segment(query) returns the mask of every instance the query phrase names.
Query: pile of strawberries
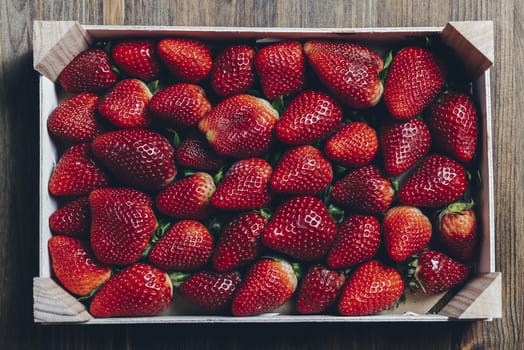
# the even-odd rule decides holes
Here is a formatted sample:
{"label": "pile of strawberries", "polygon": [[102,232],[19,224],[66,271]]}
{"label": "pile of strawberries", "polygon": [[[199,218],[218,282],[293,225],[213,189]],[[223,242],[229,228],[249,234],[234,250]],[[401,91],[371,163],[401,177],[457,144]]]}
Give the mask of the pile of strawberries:
{"label": "pile of strawberries", "polygon": [[260,44],[207,44],[188,38],[164,38],[160,40],[122,40],[105,47],[97,45],[78,55],[60,74],[58,82],[66,97],[49,116],[47,129],[63,152],[49,180],[49,191],[62,205],[48,220],[53,236],[48,243],[53,275],[63,287],[86,303],[94,317],[155,315],[169,308],[176,287],[180,295],[206,312],[244,316],[271,312],[292,299],[297,314],[336,313],[343,315],[369,315],[394,307],[409,285],[430,296],[464,283],[473,264],[478,238],[470,181],[478,140],[478,117],[468,91],[449,91],[447,62],[423,45],[404,46],[383,60],[375,51],[359,44],[334,40],[284,41]]}

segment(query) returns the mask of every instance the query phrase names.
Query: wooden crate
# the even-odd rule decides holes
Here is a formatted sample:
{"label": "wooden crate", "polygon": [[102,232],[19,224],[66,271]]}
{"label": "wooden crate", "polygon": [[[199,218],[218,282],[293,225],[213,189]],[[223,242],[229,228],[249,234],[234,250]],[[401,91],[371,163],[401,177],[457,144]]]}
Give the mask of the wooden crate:
{"label": "wooden crate", "polygon": [[[490,68],[494,57],[493,22],[486,21],[451,22],[442,27],[376,28],[256,28],[196,27],[101,26],[81,25],[77,22],[35,21],[34,26],[34,67],[40,74],[40,188],[39,209],[40,260],[39,276],[34,278],[34,321],[43,324],[66,323],[97,324],[132,323],[214,323],[219,322],[242,323],[264,322],[268,323],[289,322],[344,322],[443,321],[473,319],[489,320],[501,317],[501,273],[495,270],[495,248],[493,179],[490,80]],[[335,38],[363,42],[371,46],[379,48],[392,43],[426,35],[436,35],[459,56],[467,71],[473,78],[473,92],[480,116],[480,171],[482,182],[477,199],[481,242],[478,272],[461,290],[451,296],[445,293],[432,297],[413,296],[407,293],[407,302],[397,309],[386,311],[377,315],[358,317],[323,315],[306,316],[290,314],[286,305],[270,314],[239,318],[224,316],[199,315],[191,312],[191,308],[177,300],[166,312],[154,317],[97,319],[92,317],[81,303],[63,289],[52,279],[46,241],[52,236],[48,226],[48,217],[57,207],[55,200],[50,197],[47,188],[48,179],[58,158],[57,151],[47,132],[46,121],[49,114],[57,106],[59,99],[54,83],[62,69],[80,52],[84,50],[94,41],[116,38],[135,37],[163,37],[170,36],[199,38],[208,41],[226,41],[232,39],[256,39],[261,41],[278,39]]]}

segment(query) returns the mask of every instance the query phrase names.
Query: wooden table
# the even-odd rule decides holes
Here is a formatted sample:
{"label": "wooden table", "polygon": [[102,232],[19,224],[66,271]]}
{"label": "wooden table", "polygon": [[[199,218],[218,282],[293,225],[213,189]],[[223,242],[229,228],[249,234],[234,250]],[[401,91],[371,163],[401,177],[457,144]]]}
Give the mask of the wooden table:
{"label": "wooden table", "polygon": [[[524,202],[524,128],[521,121],[524,104],[524,80],[522,76],[524,55],[524,7],[520,0],[494,1],[483,0],[457,1],[390,1],[386,4],[376,1],[351,1],[333,0],[311,1],[221,1],[201,0],[159,1],[155,4],[147,4],[143,1],[66,1],[46,0],[26,1],[4,0],[0,6],[1,43],[0,94],[0,349],[205,349],[218,348],[329,349],[333,348],[402,349],[409,347],[431,349],[524,349],[524,291],[522,274],[524,270],[524,212],[521,207]],[[85,24],[202,25],[245,26],[336,27],[417,26],[440,26],[451,20],[495,20],[495,66],[492,73],[493,122],[495,175],[496,243],[497,270],[503,272],[503,319],[492,322],[472,322],[440,324],[258,325],[213,325],[84,327],[80,326],[40,326],[32,324],[32,277],[37,274],[38,251],[37,236],[38,132],[37,127],[38,106],[37,74],[32,69],[32,20],[76,20]]]}

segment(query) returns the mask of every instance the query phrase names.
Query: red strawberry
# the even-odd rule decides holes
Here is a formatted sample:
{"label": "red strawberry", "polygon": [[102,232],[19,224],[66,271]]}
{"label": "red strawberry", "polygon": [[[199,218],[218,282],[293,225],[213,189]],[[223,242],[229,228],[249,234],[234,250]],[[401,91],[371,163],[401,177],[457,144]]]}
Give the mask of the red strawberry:
{"label": "red strawberry", "polygon": [[193,304],[197,305],[208,311],[219,312],[223,311],[228,307],[241,280],[240,274],[237,272],[220,273],[214,272],[201,271],[191,276],[181,285],[180,290],[181,295]]}
{"label": "red strawberry", "polygon": [[384,161],[384,165],[386,172],[392,176],[395,176],[405,172],[419,161],[429,150],[431,143],[431,138],[429,130],[426,124],[421,119],[413,119],[406,122],[389,122],[384,123],[380,130],[379,139]]}
{"label": "red strawberry", "polygon": [[447,157],[440,155],[430,155],[422,161],[422,162],[409,176],[401,187],[398,193],[398,198],[401,203],[414,206],[431,207],[439,207],[450,203],[462,197],[466,190],[467,186],[467,179],[465,170],[459,163]]}
{"label": "red strawberry", "polygon": [[399,300],[404,290],[404,283],[400,274],[394,268],[385,266],[379,261],[373,260],[360,265],[350,277],[343,290],[338,303],[338,310],[342,315],[355,316],[374,314],[390,308]]}
{"label": "red strawberry", "polygon": [[478,240],[477,226],[477,222],[475,213],[472,209],[473,202],[468,203],[459,202],[451,204],[439,214],[436,225],[438,238],[450,256],[460,261],[469,261],[473,258],[476,248]]}
{"label": "red strawberry", "polygon": [[153,316],[165,310],[173,300],[173,287],[168,275],[163,271],[143,263],[136,263],[123,270],[118,274],[114,276],[104,284],[94,297],[90,305],[90,313],[95,317],[136,316]]}
{"label": "red strawberry", "polygon": [[327,44],[319,45],[314,42],[306,42],[304,46],[304,51],[308,59],[311,66],[322,83],[343,103],[352,108],[366,108],[371,107],[378,103],[382,95],[383,89],[382,84],[378,78],[378,73],[383,67],[383,63],[379,56],[371,50],[363,46],[349,43]]}
{"label": "red strawberry", "polygon": [[465,265],[439,252],[431,250],[425,250],[419,256],[415,273],[415,277],[423,291],[427,295],[432,295],[440,293],[453,287],[463,282],[468,275],[468,270]]}
{"label": "red strawberry", "polygon": [[211,204],[216,208],[228,210],[244,210],[261,208],[268,204],[271,198],[269,191],[269,183],[272,172],[272,168],[264,159],[258,158],[251,158],[242,160],[233,164],[226,174],[223,180],[218,186],[211,199]]}
{"label": "red strawberry", "polygon": [[224,161],[215,151],[211,149],[208,143],[197,137],[189,137],[189,138],[181,142],[179,146],[176,150],[175,158],[177,163],[182,167],[199,170],[205,170],[210,171],[217,170],[224,165]]}
{"label": "red strawberry", "polygon": [[188,39],[183,39],[167,38],[160,41],[157,46],[158,53],[161,58],[166,64],[168,68],[175,77],[183,82],[196,83],[208,76],[212,66],[212,59],[210,50],[202,43],[196,40]]}
{"label": "red strawberry", "polygon": [[157,53],[156,52],[155,42],[151,40],[124,40],[114,45],[111,53],[113,61],[120,70],[127,75],[145,81],[150,81],[158,77],[161,71],[161,63]]}
{"label": "red strawberry", "polygon": [[119,82],[114,87],[102,100],[98,107],[99,113],[106,119],[119,128],[131,128],[148,126],[151,122],[149,114],[147,112],[147,107],[152,95],[145,83],[137,79],[127,79]]}
{"label": "red strawberry", "polygon": [[268,220],[259,214],[254,212],[241,214],[225,225],[221,232],[213,255],[212,264],[214,269],[220,272],[229,271],[241,267],[253,261],[259,256],[261,249],[261,234]]}
{"label": "red strawberry", "polygon": [[154,265],[166,270],[187,271],[194,271],[202,268],[210,257],[213,249],[213,243],[211,235],[204,225],[196,221],[190,220],[182,220],[173,225],[169,230],[153,247],[148,257],[149,261]]}
{"label": "red strawberry", "polygon": [[206,218],[212,213],[212,209],[210,205],[210,201],[211,197],[216,190],[213,178],[208,173],[198,172],[193,175],[177,181],[173,183],[157,195],[156,200],[156,207],[162,213],[171,217],[186,219],[202,219]]}
{"label": "red strawberry", "polygon": [[331,165],[323,156],[321,152],[315,148],[307,145],[308,146],[298,146],[287,151],[280,159],[274,170],[271,180],[271,189],[276,192],[300,195],[314,195],[320,193],[331,183],[333,176]]}
{"label": "red strawberry", "polygon": [[242,158],[257,156],[267,151],[272,142],[274,128],[278,119],[278,113],[266,100],[249,95],[242,94],[226,98],[213,108],[199,123],[199,130],[205,134],[207,139],[214,150],[221,155]]}
{"label": "red strawberry", "polygon": [[303,278],[299,289],[296,303],[297,311],[301,314],[311,314],[320,313],[324,311],[333,304],[338,296],[342,286],[344,285],[346,279],[344,274],[330,270],[320,265],[312,265],[309,269],[305,276]]}
{"label": "red strawberry", "polygon": [[297,41],[284,41],[271,44],[259,50],[256,56],[254,64],[259,77],[264,95],[270,100],[272,100],[282,95],[286,96],[294,94],[303,89],[305,82],[305,61],[302,49],[302,45]]}
{"label": "red strawberry", "polygon": [[73,143],[82,142],[88,142],[93,140],[95,136],[103,132],[104,128],[102,124],[97,119],[95,116],[96,107],[101,97],[92,93],[80,93],[60,103],[50,115],[47,121],[47,126],[50,133],[64,141]]}
{"label": "red strawberry", "polygon": [[337,102],[328,95],[322,92],[310,90],[303,92],[293,99],[282,115],[276,126],[276,135],[282,141],[289,144],[309,144],[323,138],[337,127],[340,123],[342,119],[342,112]]}
{"label": "red strawberry", "polygon": [[307,261],[317,260],[327,254],[336,235],[337,226],[330,216],[326,207],[319,199],[311,196],[302,196],[293,198],[284,203],[276,210],[262,234],[262,241],[265,246],[280,252],[290,255],[291,257]]}
{"label": "red strawberry", "polygon": [[345,166],[354,168],[361,167],[370,163],[374,158],[377,153],[379,144],[376,131],[366,123],[360,122],[351,122],[344,126],[328,139],[324,147],[324,152],[329,158]]}
{"label": "red strawberry", "polygon": [[436,145],[456,159],[462,162],[468,162],[472,160],[475,154],[477,144],[478,132],[478,117],[473,102],[469,96],[461,93],[449,93],[444,95],[432,106],[428,123]]}
{"label": "red strawberry", "polygon": [[58,78],[59,83],[64,90],[72,92],[93,92],[105,90],[113,85],[116,81],[118,77],[116,73],[111,70],[109,57],[104,50],[97,48],[93,48],[83,52],[78,55],[63,69]]}
{"label": "red strawberry", "polygon": [[255,51],[252,47],[245,45],[235,45],[227,48],[222,52],[218,56],[213,63],[211,74],[211,86],[218,95],[227,96],[244,92],[251,88],[255,80],[254,66]]}
{"label": "red strawberry", "polygon": [[92,159],[90,144],[81,144],[72,147],[65,151],[57,163],[51,176],[48,185],[49,192],[55,196],[71,196],[84,195],[97,188],[108,186],[109,182],[108,177],[103,170],[99,168]]}
{"label": "red strawberry", "polygon": [[233,316],[246,316],[255,315],[272,311],[282,305],[291,298],[297,286],[297,278],[291,265],[287,262],[283,260],[277,260],[270,258],[266,258],[256,262],[246,274],[233,299],[231,308]]}
{"label": "red strawberry", "polygon": [[309,40],[304,45],[304,51],[308,54],[315,52],[326,52],[344,57],[349,60],[364,63],[370,65],[375,68],[378,72],[382,70],[384,64],[380,56],[373,50],[361,45],[345,41],[327,40]]}
{"label": "red strawberry", "polygon": [[54,275],[63,286],[71,293],[82,296],[88,295],[94,290],[111,277],[111,269],[97,262],[87,242],[75,238],[64,236],[54,236],[48,240],[48,248],[51,259],[51,265]]}
{"label": "red strawberry", "polygon": [[49,218],[49,226],[52,232],[56,234],[66,235],[78,237],[88,237],[90,230],[90,224],[91,218],[89,204],[87,197],[81,197],[65,204],[54,212],[53,212]]}
{"label": "red strawberry", "polygon": [[394,192],[391,182],[383,175],[378,167],[374,165],[369,165],[348,173],[345,177],[335,183],[331,190],[331,197],[336,204],[340,205],[352,210],[363,213],[379,213],[383,212],[389,208],[393,200]]}
{"label": "red strawberry", "polygon": [[207,98],[204,90],[200,86],[192,84],[180,83],[168,87],[156,93],[151,100],[148,107],[154,116],[176,126],[191,126],[196,125],[205,114],[211,110],[211,105]]}
{"label": "red strawberry", "polygon": [[422,48],[414,47],[406,47],[398,52],[394,57],[390,66],[385,86],[384,99],[386,106],[394,119],[410,119],[419,114],[427,107],[431,104],[442,88],[445,80],[445,72],[443,67],[430,52]]}
{"label": "red strawberry", "polygon": [[141,129],[131,129],[127,130],[119,130],[106,133],[99,136],[94,140],[92,146],[93,152],[97,159],[104,165],[123,183],[130,186],[145,190],[152,190],[164,188],[174,179],[177,171],[174,164],[174,149],[167,139],[161,135],[152,131]]}
{"label": "red strawberry", "polygon": [[147,247],[158,225],[152,206],[151,199],[146,195],[135,190],[123,188],[103,188],[91,192],[89,199],[92,218],[90,239],[92,248],[97,258],[101,261],[108,264],[127,265],[138,260]]}
{"label": "red strawberry", "polygon": [[386,214],[383,220],[383,229],[387,253],[393,261],[400,262],[405,260],[418,252],[429,243],[432,233],[432,228],[430,220],[417,208],[406,206],[398,206],[390,209]]}
{"label": "red strawberry", "polygon": [[354,215],[350,215],[341,223],[334,243],[327,257],[327,263],[330,268],[337,269],[346,268],[370,259],[374,257],[380,247],[381,237],[380,223],[374,216]]}

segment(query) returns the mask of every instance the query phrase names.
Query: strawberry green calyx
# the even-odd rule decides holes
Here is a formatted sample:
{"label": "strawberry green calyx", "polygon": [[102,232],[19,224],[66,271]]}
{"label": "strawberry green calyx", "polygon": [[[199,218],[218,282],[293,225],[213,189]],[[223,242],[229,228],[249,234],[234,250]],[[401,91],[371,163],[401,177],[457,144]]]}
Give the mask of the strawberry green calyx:
{"label": "strawberry green calyx", "polygon": [[271,106],[277,111],[279,115],[283,115],[282,114],[285,108],[285,104],[284,97],[283,95],[278,96],[278,97],[271,101]]}
{"label": "strawberry green calyx", "polygon": [[174,287],[178,288],[188,279],[193,275],[191,273],[181,272],[172,272],[168,274],[171,281]]}
{"label": "strawberry green calyx", "polygon": [[172,223],[164,219],[157,219],[158,223],[158,225],[152,236],[150,241],[148,245],[144,251],[141,256],[144,260],[148,257],[150,252],[154,246],[167,232],[171,227]]}
{"label": "strawberry green calyx", "polygon": [[152,81],[151,81],[146,84],[151,93],[154,94],[159,90],[159,80],[154,80]]}
{"label": "strawberry green calyx", "polygon": [[443,211],[446,213],[460,214],[464,211],[471,209],[474,205],[474,200],[472,199],[468,202],[458,202],[452,203],[446,207],[447,208]]}
{"label": "strawberry green calyx", "polygon": [[78,297],[77,298],[78,301],[84,303],[89,303],[96,294],[100,289],[103,285],[103,283],[96,288],[92,290],[89,294],[84,296]]}
{"label": "strawberry green calyx", "polygon": [[216,187],[217,186],[218,186],[222,181],[224,177],[224,166],[222,166],[217,172],[214,176],[213,179]]}
{"label": "strawberry green calyx", "polygon": [[417,277],[418,263],[418,256],[413,256],[404,266],[406,281],[407,286],[408,286],[412,293],[416,293],[418,290],[422,290],[425,295],[426,291],[422,283],[421,284]]}
{"label": "strawberry green calyx", "polygon": [[272,213],[271,209],[267,208],[261,208],[261,209],[254,211],[259,214],[267,220],[269,220],[272,214]]}
{"label": "strawberry green calyx", "polygon": [[333,219],[336,223],[341,223],[343,220],[345,215],[344,210],[332,204],[331,203],[328,207],[328,212],[329,214]]}
{"label": "strawberry green calyx", "polygon": [[387,76],[388,70],[389,67],[393,59],[393,54],[391,50],[390,50],[384,59],[384,64],[383,68],[379,73],[379,79],[383,84],[385,81]]}
{"label": "strawberry green calyx", "polygon": [[215,217],[213,217],[206,226],[207,226],[209,232],[213,237],[217,237],[220,232],[221,232],[222,228],[222,222],[221,222]]}
{"label": "strawberry green calyx", "polygon": [[298,262],[292,262],[291,265],[296,276],[298,281],[300,281],[303,275],[303,270],[301,266]]}

